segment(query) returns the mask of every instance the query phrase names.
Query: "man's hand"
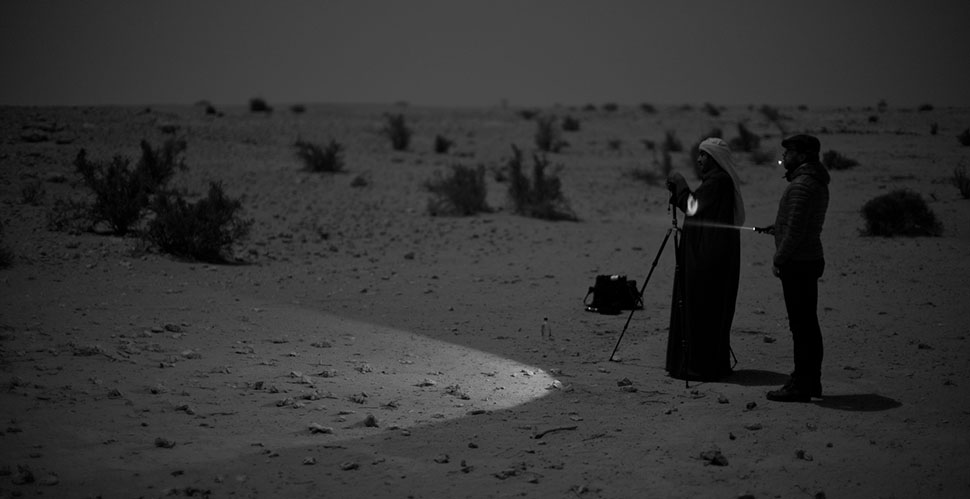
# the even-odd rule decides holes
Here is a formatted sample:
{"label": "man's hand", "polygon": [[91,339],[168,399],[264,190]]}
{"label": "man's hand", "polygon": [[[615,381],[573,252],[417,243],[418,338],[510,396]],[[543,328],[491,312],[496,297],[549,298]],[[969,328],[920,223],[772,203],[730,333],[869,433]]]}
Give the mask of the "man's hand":
{"label": "man's hand", "polygon": [[675,172],[668,177],[665,184],[671,195],[670,203],[673,204],[675,203],[679,193],[683,190],[688,188],[686,181],[680,173]]}
{"label": "man's hand", "polygon": [[762,227],[755,227],[755,232],[763,234],[774,235],[775,232],[774,225],[768,225],[770,226]]}

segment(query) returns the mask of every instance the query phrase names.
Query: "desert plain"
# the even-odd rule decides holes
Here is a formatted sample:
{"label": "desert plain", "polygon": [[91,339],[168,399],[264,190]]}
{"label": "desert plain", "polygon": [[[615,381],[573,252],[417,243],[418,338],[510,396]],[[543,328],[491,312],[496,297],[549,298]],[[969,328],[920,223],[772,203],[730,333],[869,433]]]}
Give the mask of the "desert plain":
{"label": "desert plain", "polygon": [[[514,144],[531,156],[537,124],[518,109],[323,104],[262,114],[229,105],[210,115],[200,106],[102,107],[8,107],[0,109],[0,214],[10,265],[0,272],[0,497],[379,497],[395,498],[576,497],[844,498],[967,497],[970,493],[970,284],[970,204],[949,181],[970,153],[955,137],[970,125],[970,111],[961,108],[781,107],[781,128],[752,106],[726,107],[715,116],[700,106],[542,108],[538,113],[577,118],[581,128],[561,134],[569,146],[549,155],[577,221],[548,221],[517,215],[510,208],[501,174]],[[781,133],[809,132],[859,165],[832,172],[831,199],[823,236],[827,266],[820,284],[819,315],[825,342],[824,397],[805,404],[770,403],[763,394],[783,383],[791,369],[791,343],[779,281],[771,275],[772,238],[749,231],[742,233],[741,280],[732,336],[736,372],[720,383],[673,380],[663,371],[674,262],[672,245],[658,250],[673,222],[662,183],[646,183],[632,173],[661,170],[656,146],[672,131],[686,149],[672,154],[672,166],[697,187],[686,150],[716,127],[730,140],[741,123],[759,136],[763,153],[779,158]],[[137,237],[48,227],[57,199],[84,199],[88,192],[71,164],[80,149],[104,161],[117,154],[137,159],[141,139],[156,144],[174,137],[186,139],[186,166],[173,182],[191,196],[203,194],[208,181],[220,181],[254,222],[249,237],[232,247],[232,263],[191,262],[161,253]],[[901,187],[920,193],[944,227],[941,237],[874,237],[862,235],[864,202]],[[455,165],[486,166],[490,212],[461,217],[430,215],[425,181]],[[582,299],[598,274],[622,274],[642,284],[658,254],[657,265],[612,361],[608,360],[629,316],[585,312]],[[786,182],[774,161],[757,165],[748,154],[736,152],[749,225],[770,225]],[[307,172],[293,153],[297,138],[320,143],[335,140],[345,146],[345,174]],[[414,133],[409,149],[397,152],[380,132],[387,113],[403,114]],[[432,148],[436,134],[455,144],[445,155]]]}

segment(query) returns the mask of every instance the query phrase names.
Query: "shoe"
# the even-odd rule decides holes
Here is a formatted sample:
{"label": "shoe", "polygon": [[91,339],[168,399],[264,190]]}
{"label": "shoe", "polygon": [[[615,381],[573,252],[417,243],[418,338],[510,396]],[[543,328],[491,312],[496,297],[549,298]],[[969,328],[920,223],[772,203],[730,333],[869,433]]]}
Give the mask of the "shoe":
{"label": "shoe", "polygon": [[[769,400],[781,402],[809,402],[811,398],[816,392],[815,390],[809,391],[804,390],[795,385],[791,381],[779,389],[767,392],[766,397]],[[821,394],[821,389],[819,386],[817,393]]]}

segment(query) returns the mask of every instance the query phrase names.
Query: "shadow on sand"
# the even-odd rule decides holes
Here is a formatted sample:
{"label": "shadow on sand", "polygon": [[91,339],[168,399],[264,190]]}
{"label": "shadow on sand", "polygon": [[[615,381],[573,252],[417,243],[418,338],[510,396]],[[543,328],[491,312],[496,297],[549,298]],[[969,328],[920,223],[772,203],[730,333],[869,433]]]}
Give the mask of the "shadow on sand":
{"label": "shadow on sand", "polygon": [[845,395],[826,395],[821,399],[814,402],[818,406],[826,408],[848,411],[863,412],[883,411],[897,408],[903,405],[898,401],[890,398],[875,394],[849,394]]}
{"label": "shadow on sand", "polygon": [[748,370],[738,370],[734,371],[726,378],[720,381],[725,383],[746,386],[780,386],[788,381],[789,375],[771,371],[746,369]]}

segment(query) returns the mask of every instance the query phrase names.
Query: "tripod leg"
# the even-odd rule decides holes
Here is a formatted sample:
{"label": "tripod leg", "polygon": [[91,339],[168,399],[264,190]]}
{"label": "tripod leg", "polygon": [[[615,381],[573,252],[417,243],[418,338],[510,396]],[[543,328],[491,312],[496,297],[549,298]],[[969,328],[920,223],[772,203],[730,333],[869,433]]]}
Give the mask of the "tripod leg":
{"label": "tripod leg", "polygon": [[675,280],[679,282],[679,296],[677,296],[679,312],[681,313],[681,323],[683,328],[682,339],[682,368],[684,371],[685,387],[689,388],[690,374],[690,344],[689,340],[690,332],[690,328],[688,323],[689,315],[686,309],[686,271],[680,253],[680,238],[675,234],[674,242],[676,258],[675,259]]}
{"label": "tripod leg", "polygon": [[[639,292],[641,301],[646,287],[656,267],[671,234],[675,229],[673,228],[668,229],[657,253],[652,263],[650,270],[643,283]],[[630,313],[613,350],[609,359],[609,361],[613,361],[615,354],[630,323],[635,311],[634,307],[630,312]],[[675,247],[677,240],[675,235]]]}

